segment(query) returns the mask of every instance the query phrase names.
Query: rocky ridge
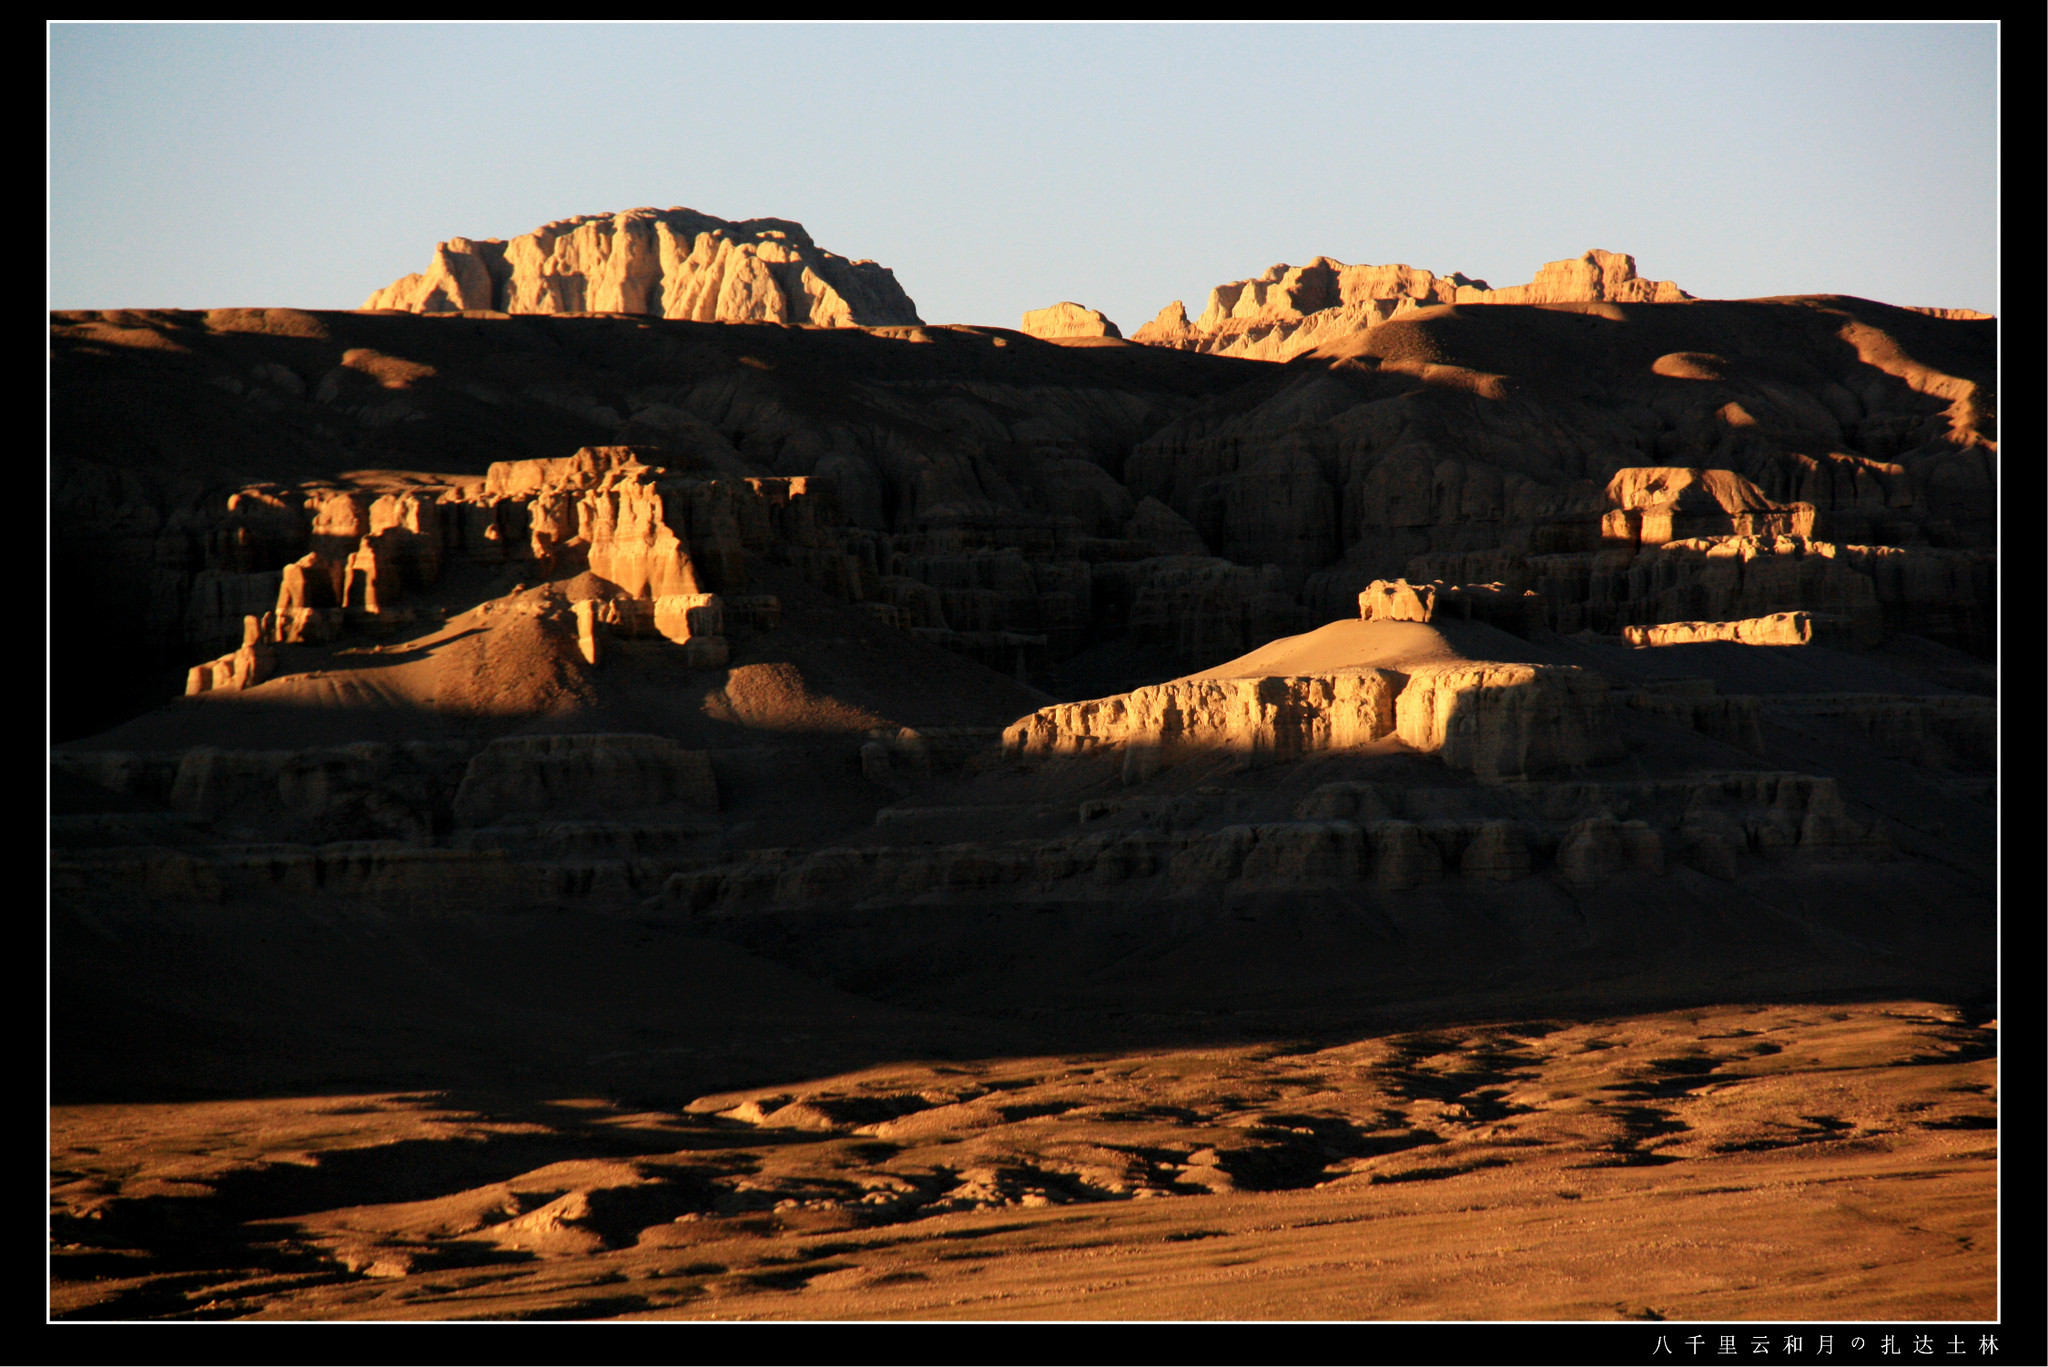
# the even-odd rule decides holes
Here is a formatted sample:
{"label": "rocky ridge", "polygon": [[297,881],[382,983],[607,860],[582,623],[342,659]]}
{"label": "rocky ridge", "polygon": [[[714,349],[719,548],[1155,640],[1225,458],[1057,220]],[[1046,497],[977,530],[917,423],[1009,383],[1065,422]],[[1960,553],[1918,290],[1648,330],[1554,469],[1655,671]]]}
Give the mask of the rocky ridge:
{"label": "rocky ridge", "polygon": [[1641,279],[1633,256],[1592,249],[1579,258],[1545,264],[1530,283],[1496,289],[1455,272],[1446,277],[1405,265],[1348,265],[1320,255],[1304,266],[1273,265],[1262,276],[1215,286],[1201,315],[1190,324],[1183,303],[1173,302],[1132,336],[1137,343],[1270,360],[1287,360],[1343,336],[1434,306],[1455,304],[1676,303],[1694,298],[1670,282]]}

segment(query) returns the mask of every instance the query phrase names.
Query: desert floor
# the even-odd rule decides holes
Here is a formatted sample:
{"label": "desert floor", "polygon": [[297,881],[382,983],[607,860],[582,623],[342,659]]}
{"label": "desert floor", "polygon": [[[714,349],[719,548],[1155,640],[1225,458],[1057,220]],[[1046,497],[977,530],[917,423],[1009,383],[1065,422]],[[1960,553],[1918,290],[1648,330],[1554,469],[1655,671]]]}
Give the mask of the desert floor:
{"label": "desert floor", "polygon": [[1996,1025],[1932,1003],[1731,1005],[1597,1020],[1523,1020],[1340,1040],[894,1064],[645,1110],[600,1097],[392,1092],[185,1103],[64,1105],[53,1109],[53,1311],[57,1319],[1540,1319],[1983,1319],[1997,1316]]}

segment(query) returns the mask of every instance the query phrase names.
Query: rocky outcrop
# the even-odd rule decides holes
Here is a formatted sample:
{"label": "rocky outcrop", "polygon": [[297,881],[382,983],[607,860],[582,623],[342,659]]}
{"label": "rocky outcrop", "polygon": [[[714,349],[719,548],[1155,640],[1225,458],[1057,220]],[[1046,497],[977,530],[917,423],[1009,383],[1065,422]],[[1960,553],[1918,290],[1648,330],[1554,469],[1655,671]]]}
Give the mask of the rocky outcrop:
{"label": "rocky outcrop", "polygon": [[1386,737],[1395,730],[1394,703],[1398,676],[1380,669],[1309,678],[1187,679],[1141,689],[1115,697],[1042,709],[1010,726],[1003,734],[1004,753],[1020,759],[1122,749],[1127,781],[1137,781],[1191,753],[1236,753],[1283,761],[1321,750],[1350,748]]}
{"label": "rocky outcrop", "polygon": [[1190,325],[1183,305],[1176,301],[1133,335],[1133,342],[1269,360],[1287,360],[1342,336],[1434,306],[1456,304],[1539,304],[1580,302],[1675,303],[1693,298],[1670,282],[1640,279],[1633,257],[1594,249],[1576,259],[1547,263],[1530,283],[1496,290],[1457,273],[1442,277],[1405,265],[1349,265],[1321,256],[1304,266],[1274,265],[1258,278],[1216,286],[1202,315]]}
{"label": "rocky outcrop", "polygon": [[1079,337],[1096,337],[1119,338],[1123,335],[1116,324],[1099,311],[1067,300],[1044,308],[1025,312],[1022,319],[1022,330],[1030,336],[1048,339]]}
{"label": "rocky outcrop", "polygon": [[1619,637],[1631,626],[1761,619],[1784,613],[1808,613],[1814,624],[1868,646],[1880,643],[1888,631],[1906,631],[1980,651],[1990,641],[1995,556],[1984,550],[1846,545],[1800,537],[1721,536],[1692,538],[1644,548],[1523,555],[1501,553],[1420,555],[1408,567],[1413,579],[1496,575],[1508,589],[1539,592],[1548,629],[1568,634],[1586,630]]}
{"label": "rocky outcrop", "polygon": [[1720,877],[1734,877],[1738,860],[1800,858],[1827,861],[1882,859],[1890,846],[1876,823],[1851,817],[1833,778],[1773,772],[1745,772],[1635,781],[1538,782],[1467,789],[1417,789],[1403,785],[1354,782],[1321,785],[1297,805],[1295,815],[1303,820],[1356,821],[1369,830],[1403,826],[1435,849],[1410,853],[1410,867],[1418,871],[1459,869],[1466,877],[1505,880],[1551,863],[1568,883],[1585,887],[1627,870],[1664,874],[1668,861],[1683,862]]}
{"label": "rocky outcrop", "polygon": [[1408,621],[1427,623],[1442,620],[1478,621],[1523,637],[1547,625],[1545,606],[1540,595],[1531,590],[1514,593],[1501,584],[1451,585],[1438,581],[1410,584],[1406,579],[1371,582],[1358,596],[1359,616],[1364,621]]}
{"label": "rocky outcrop", "polygon": [[[1629,644],[1640,647],[1723,642],[1762,646],[1796,646],[1812,643],[1816,633],[1816,620],[1813,614],[1802,612],[1784,612],[1757,618],[1717,622],[1702,621],[1665,623],[1653,626],[1624,626],[1622,634]],[[1846,625],[1848,618],[1821,619],[1824,625]]]}
{"label": "rocky outcrop", "polygon": [[1393,735],[1417,751],[1437,754],[1446,765],[1492,779],[1598,764],[1622,754],[1605,680],[1589,671],[1564,666],[1466,663],[1422,666],[1406,676],[1379,668],[1315,677],[1183,679],[1104,699],[1042,709],[1012,725],[1004,734],[1005,753],[1016,758],[1121,750],[1126,783],[1139,781],[1189,754],[1226,752],[1286,760],[1318,751],[1355,747]]}
{"label": "rocky outcrop", "polygon": [[1432,584],[1411,585],[1405,580],[1375,581],[1358,595],[1359,617],[1366,621],[1405,621],[1428,623],[1434,619],[1437,586]]}
{"label": "rocky outcrop", "polygon": [[745,604],[732,618],[743,631],[772,626],[780,605],[773,595],[729,595],[719,590],[744,589],[749,555],[793,564],[836,596],[858,599],[864,592],[862,574],[840,547],[835,491],[829,482],[797,478],[707,479],[661,466],[659,447],[585,447],[563,458],[493,463],[482,480],[427,484],[394,496],[317,485],[265,495],[282,505],[303,507],[300,520],[275,532],[268,554],[280,559],[305,549],[280,570],[249,576],[274,604],[265,613],[244,615],[240,648],[188,670],[186,693],[247,689],[283,668],[275,646],[330,643],[352,627],[395,627],[412,619],[407,598],[436,584],[446,564],[530,566],[535,578],[577,582],[576,600],[555,605],[572,623],[584,663],[597,665],[603,635],[661,637],[677,644],[691,667],[721,668],[729,656],[726,602]]}
{"label": "rocky outcrop", "polygon": [[1649,547],[1684,539],[1732,536],[1774,538],[1779,536],[1812,537],[1817,510],[1809,503],[1778,504],[1766,497],[1754,483],[1731,471],[1687,468],[1631,467],[1618,470],[1607,484],[1606,497],[1611,510],[1602,517],[1601,531],[1603,543]]}
{"label": "rocky outcrop", "polygon": [[214,661],[193,667],[188,673],[185,695],[189,697],[211,692],[238,691],[256,686],[275,673],[276,652],[268,647],[262,619],[250,615],[244,619],[244,641],[237,650]]}
{"label": "rocky outcrop", "polygon": [[1965,321],[1993,321],[1996,315],[1970,309],[1903,305],[1900,306],[1922,314],[1946,320]]}
{"label": "rocky outcrop", "polygon": [[237,750],[206,746],[170,753],[121,751],[51,752],[52,771],[97,792],[117,811],[167,810],[192,821],[253,825],[295,839],[397,839],[422,843],[448,824],[451,798],[477,746],[463,742],[416,741],[400,743],[364,742],[346,746],[292,750]]}
{"label": "rocky outcrop", "polygon": [[406,277],[368,297],[363,308],[432,312],[487,310],[511,313],[622,313],[716,322],[767,322],[828,327],[914,325],[921,321],[890,270],[870,261],[851,261],[817,247],[801,225],[775,218],[728,222],[684,208],[640,209],[559,220],[510,241],[457,238],[438,244],[427,272]]}

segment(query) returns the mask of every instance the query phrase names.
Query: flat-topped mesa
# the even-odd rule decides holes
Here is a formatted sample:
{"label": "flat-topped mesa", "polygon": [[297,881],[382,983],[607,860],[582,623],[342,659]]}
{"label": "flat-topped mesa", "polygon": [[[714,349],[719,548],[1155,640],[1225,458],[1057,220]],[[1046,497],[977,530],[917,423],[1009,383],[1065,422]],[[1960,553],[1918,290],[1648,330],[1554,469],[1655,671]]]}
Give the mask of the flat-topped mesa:
{"label": "flat-topped mesa", "polygon": [[1044,308],[1027,311],[1022,318],[1022,330],[1030,336],[1047,339],[1074,337],[1102,337],[1121,339],[1123,335],[1117,325],[1101,312],[1070,301],[1063,301]]}
{"label": "flat-topped mesa", "polygon": [[1677,303],[1693,298],[1671,282],[1640,279],[1632,256],[1593,249],[1578,258],[1545,264],[1530,283],[1496,289],[1458,273],[1443,276],[1405,265],[1348,265],[1320,255],[1305,266],[1274,265],[1258,278],[1216,286],[1201,317],[1189,324],[1183,304],[1176,301],[1133,335],[1131,341],[1210,353],[1282,361],[1350,333],[1429,307],[1452,304],[1536,304],[1582,302]]}
{"label": "flat-topped mesa", "polygon": [[915,325],[922,321],[890,270],[871,261],[853,261],[817,247],[800,224],[775,218],[729,222],[681,207],[662,210],[646,208],[560,220],[509,241],[453,238],[436,246],[434,261],[424,273],[407,276],[370,296],[363,307],[427,313],[472,310],[518,313],[625,313],[708,322],[758,322],[839,327]]}

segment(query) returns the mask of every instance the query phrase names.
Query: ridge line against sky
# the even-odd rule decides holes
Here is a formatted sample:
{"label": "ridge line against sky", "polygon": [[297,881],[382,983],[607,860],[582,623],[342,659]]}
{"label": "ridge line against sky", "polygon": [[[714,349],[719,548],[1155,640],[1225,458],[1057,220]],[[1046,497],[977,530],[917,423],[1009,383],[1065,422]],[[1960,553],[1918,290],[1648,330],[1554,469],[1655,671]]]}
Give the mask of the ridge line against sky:
{"label": "ridge line against sky", "polygon": [[1910,305],[1998,310],[1998,24],[652,24],[49,24],[49,303],[52,308],[270,306],[345,308],[429,262],[434,244],[453,236],[509,238],[573,215],[682,204],[725,219],[794,218],[827,250],[888,265],[928,321],[1016,326],[1023,311],[1067,298],[1104,311],[1129,333],[1176,298],[1198,313],[1211,286],[1324,254],[1349,263],[1404,264],[1511,285],[1591,247],[1634,254],[1642,273],[1708,298],[1839,292]]}

